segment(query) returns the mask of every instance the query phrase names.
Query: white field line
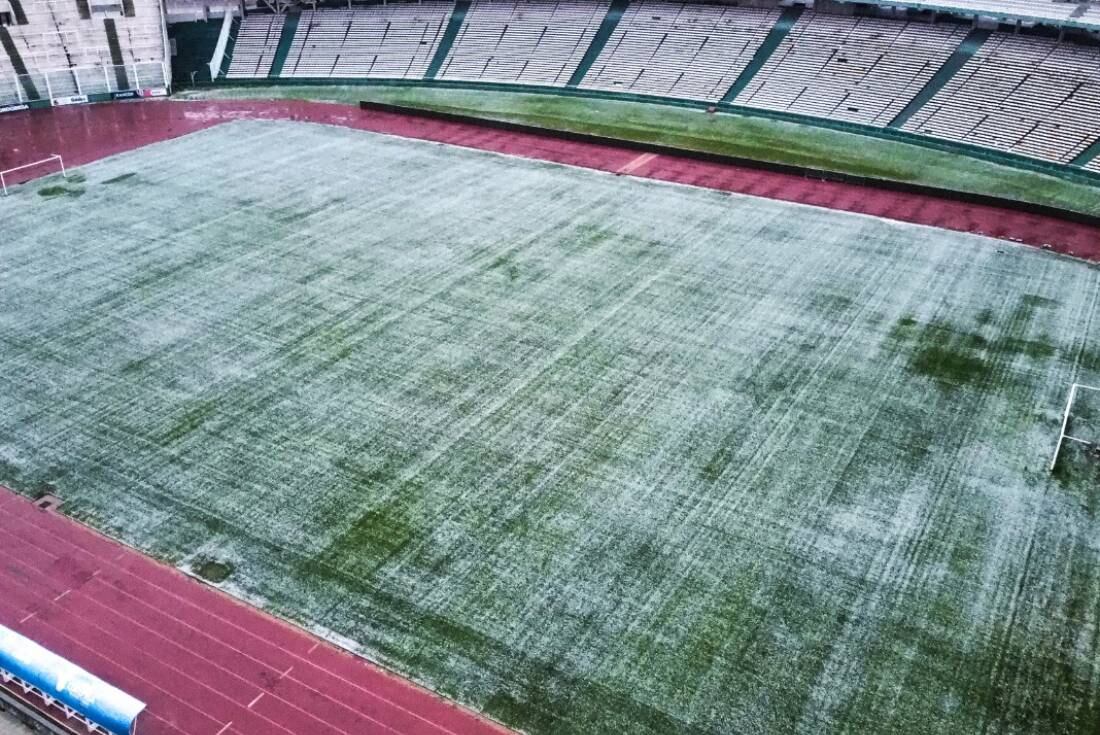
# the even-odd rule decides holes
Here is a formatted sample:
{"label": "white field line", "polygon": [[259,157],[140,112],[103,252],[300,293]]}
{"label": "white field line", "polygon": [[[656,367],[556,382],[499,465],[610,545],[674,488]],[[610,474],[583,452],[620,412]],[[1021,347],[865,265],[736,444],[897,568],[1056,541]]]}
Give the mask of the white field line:
{"label": "white field line", "polygon": [[1074,437],[1067,434],[1068,420],[1076,395],[1078,389],[1100,392],[1100,387],[1092,386],[1084,384],[1072,383],[1066,406],[1064,411],[1060,434],[1049,468],[1050,473],[1054,471],[1060,452],[1061,447],[1066,439],[1091,446],[1093,442]]}
{"label": "white field line", "polygon": [[1059,438],[1050,464],[1049,471],[1053,472],[1055,468],[1062,444],[1066,435],[1066,431],[1068,424],[1068,419],[1077,389],[1077,385],[1075,382],[1071,387],[1067,400],[1063,415]]}

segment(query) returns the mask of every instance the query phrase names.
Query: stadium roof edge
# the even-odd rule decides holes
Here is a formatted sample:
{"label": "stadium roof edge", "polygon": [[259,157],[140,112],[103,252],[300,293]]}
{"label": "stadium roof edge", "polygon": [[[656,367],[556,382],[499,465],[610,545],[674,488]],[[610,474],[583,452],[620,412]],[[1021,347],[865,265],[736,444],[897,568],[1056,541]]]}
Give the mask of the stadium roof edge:
{"label": "stadium roof edge", "polygon": [[1088,7],[1095,10],[1094,20],[1081,20],[1072,16],[1080,7],[1081,3],[1035,3],[1035,7],[1056,9],[1064,12],[1057,14],[1039,15],[1021,10],[1001,9],[992,9],[983,5],[969,5],[940,0],[832,0],[839,4],[850,4],[873,5],[885,8],[902,8],[935,12],[973,18],[989,18],[999,22],[1035,24],[1061,28],[1100,32],[1100,3],[1087,3]]}

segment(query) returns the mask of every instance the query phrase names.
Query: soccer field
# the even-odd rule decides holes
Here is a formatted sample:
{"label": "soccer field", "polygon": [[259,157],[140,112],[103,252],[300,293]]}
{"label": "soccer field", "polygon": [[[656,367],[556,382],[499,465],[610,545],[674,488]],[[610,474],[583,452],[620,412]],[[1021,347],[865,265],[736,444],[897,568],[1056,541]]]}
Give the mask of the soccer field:
{"label": "soccer field", "polygon": [[1100,507],[1098,463],[1072,447],[1054,476],[1047,472],[1071,382],[1100,384],[1099,271],[1085,263],[988,239],[831,211],[304,123],[238,121],[88,165],[69,183],[57,178],[17,188],[0,207],[0,481],[29,494],[48,488],[65,499],[65,511],[105,530],[532,734],[1097,732],[1100,727]]}

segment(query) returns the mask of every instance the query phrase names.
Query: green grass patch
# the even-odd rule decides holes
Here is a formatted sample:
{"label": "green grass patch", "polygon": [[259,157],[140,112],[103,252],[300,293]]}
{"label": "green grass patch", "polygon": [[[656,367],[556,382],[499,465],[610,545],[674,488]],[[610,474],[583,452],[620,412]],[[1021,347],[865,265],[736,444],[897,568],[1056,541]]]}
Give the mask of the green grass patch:
{"label": "green grass patch", "polygon": [[63,196],[77,198],[84,195],[85,191],[83,188],[76,188],[64,185],[48,185],[38,189],[39,196],[49,199]]}
{"label": "green grass patch", "polygon": [[220,584],[226,581],[231,575],[233,571],[233,567],[228,563],[211,559],[201,559],[192,563],[192,569],[194,573],[203,579],[214,584]]}
{"label": "green grass patch", "polygon": [[221,87],[184,91],[176,96],[185,99],[231,99],[236,98],[305,99],[352,104],[368,100],[593,134],[705,152],[800,166],[994,196],[1100,215],[1100,186],[984,160],[971,156],[807,124],[774,120],[763,117],[727,113],[709,114],[703,110],[651,103],[492,90],[465,90],[414,86],[326,85],[308,86],[278,85],[269,87]]}

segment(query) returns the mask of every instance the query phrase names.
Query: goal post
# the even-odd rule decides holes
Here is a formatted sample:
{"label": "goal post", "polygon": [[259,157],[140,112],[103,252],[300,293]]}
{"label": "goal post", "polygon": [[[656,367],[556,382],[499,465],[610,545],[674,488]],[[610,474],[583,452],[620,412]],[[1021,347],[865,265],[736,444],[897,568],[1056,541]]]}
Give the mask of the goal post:
{"label": "goal post", "polygon": [[1076,424],[1083,424],[1082,428],[1090,426],[1093,420],[1100,417],[1092,415],[1087,399],[1083,401],[1082,397],[1092,395],[1100,398],[1100,387],[1077,383],[1073,383],[1070,388],[1062,420],[1060,433],[1049,468],[1050,473],[1055,470],[1064,444],[1068,441],[1094,447],[1100,440],[1100,436],[1090,437],[1077,436]]}
{"label": "goal post", "polygon": [[0,190],[5,197],[8,193],[7,182],[5,178],[6,175],[56,162],[60,166],[60,171],[63,177],[67,179],[67,172],[61,155],[57,154],[52,155],[43,159],[0,171]]}

